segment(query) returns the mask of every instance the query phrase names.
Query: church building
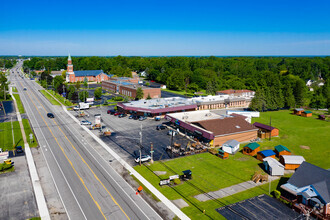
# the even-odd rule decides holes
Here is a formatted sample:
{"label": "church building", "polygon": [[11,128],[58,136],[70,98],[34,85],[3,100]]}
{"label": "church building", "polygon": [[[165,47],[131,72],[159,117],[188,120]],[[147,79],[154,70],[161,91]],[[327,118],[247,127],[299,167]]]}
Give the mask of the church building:
{"label": "church building", "polygon": [[88,80],[89,81],[100,82],[104,81],[109,80],[110,77],[101,70],[87,70],[77,71],[73,71],[73,66],[70,54],[69,54],[68,58],[68,62],[66,76],[66,82],[75,83],[73,82],[84,81],[86,77]]}

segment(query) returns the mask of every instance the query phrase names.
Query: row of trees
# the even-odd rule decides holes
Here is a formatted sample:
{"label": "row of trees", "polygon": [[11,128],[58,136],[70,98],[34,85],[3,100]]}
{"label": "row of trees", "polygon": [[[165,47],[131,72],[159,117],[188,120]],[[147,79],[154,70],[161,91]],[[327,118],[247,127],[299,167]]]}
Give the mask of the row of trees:
{"label": "row of trees", "polygon": [[4,68],[9,69],[13,67],[13,65],[14,67],[16,63],[16,59],[11,57],[2,57],[4,58],[0,58],[0,68]]}
{"label": "row of trees", "polygon": [[[130,76],[132,71],[140,72],[144,70],[147,74],[147,79],[166,84],[169,89],[180,91],[185,90],[192,93],[199,91],[204,91],[208,94],[215,94],[217,90],[230,89],[248,89],[257,91],[256,98],[251,106],[253,109],[276,109],[284,107],[290,107],[308,105],[318,108],[329,107],[329,95],[328,91],[330,75],[330,57],[223,57],[126,57],[118,56],[116,57],[73,57],[72,59],[75,70],[101,69],[107,73],[119,76]],[[66,68],[67,61],[67,57],[55,57],[51,58],[47,57],[36,57],[24,62],[25,68],[35,69],[58,70]],[[319,80],[322,78],[325,82],[325,87],[315,88],[313,93],[309,91],[305,84],[307,80]]]}
{"label": "row of trees", "polygon": [[7,78],[5,74],[6,73],[0,72],[0,100],[6,100],[10,98],[10,96],[8,92],[8,87],[9,83]]}

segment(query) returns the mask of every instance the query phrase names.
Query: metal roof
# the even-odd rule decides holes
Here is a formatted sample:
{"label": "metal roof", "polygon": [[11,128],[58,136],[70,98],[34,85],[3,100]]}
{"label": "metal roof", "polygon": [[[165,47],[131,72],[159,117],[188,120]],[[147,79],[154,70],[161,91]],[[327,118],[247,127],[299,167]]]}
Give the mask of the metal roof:
{"label": "metal roof", "polygon": [[284,165],[283,165],[275,159],[270,157],[267,157],[262,160],[265,162],[267,162],[270,167],[274,167],[275,166],[279,167],[284,168]]}
{"label": "metal roof", "polygon": [[104,72],[102,71],[104,70],[83,70],[81,71],[74,71],[74,73],[76,77],[87,76],[96,76]]}
{"label": "metal roof", "polygon": [[272,156],[276,154],[275,153],[273,150],[264,150],[257,153],[264,155],[266,157]]}
{"label": "metal roof", "polygon": [[282,145],[277,145],[276,147],[275,145],[275,150],[277,150],[279,152],[286,151],[291,152],[288,148]]}
{"label": "metal roof", "polygon": [[303,112],[307,114],[312,113],[312,111],[310,111],[306,110],[306,111]]}
{"label": "metal roof", "polygon": [[229,140],[222,145],[227,145],[233,147],[240,144],[241,143],[236,140],[232,140],[234,139],[230,140]]}
{"label": "metal roof", "polygon": [[298,111],[304,111],[304,109],[302,108],[296,108],[293,110]]}
{"label": "metal roof", "polygon": [[261,128],[266,130],[271,131],[274,129],[275,129],[277,128],[267,125],[257,122],[256,121],[253,125],[258,128]]}
{"label": "metal roof", "polygon": [[300,164],[305,161],[304,157],[303,156],[291,155],[282,155],[285,164]]}
{"label": "metal roof", "polygon": [[254,142],[252,143],[250,143],[243,147],[247,147],[251,149],[252,150],[254,150],[260,146],[258,143]]}

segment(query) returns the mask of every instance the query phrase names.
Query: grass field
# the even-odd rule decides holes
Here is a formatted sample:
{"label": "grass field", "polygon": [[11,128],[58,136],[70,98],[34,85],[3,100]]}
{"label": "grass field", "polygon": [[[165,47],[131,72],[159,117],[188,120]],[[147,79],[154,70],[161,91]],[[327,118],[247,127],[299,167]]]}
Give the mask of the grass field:
{"label": "grass field", "polygon": [[[221,159],[208,153],[204,153],[175,159],[164,162],[165,166],[161,163],[157,162],[151,165],[139,166],[133,167],[167,197],[171,200],[182,198],[190,205],[182,209],[191,219],[218,219],[223,217],[214,210],[217,208],[262,194],[268,194],[268,184],[260,186],[217,200],[211,200],[204,202],[200,202],[193,197],[200,193],[213,191],[246,181],[250,180],[255,171],[261,170],[260,166],[261,162],[252,157],[238,153],[226,160]],[[307,161],[314,164],[327,169],[330,168],[330,151],[328,146],[330,141],[330,126],[329,122],[317,120],[317,114],[310,118],[306,118],[290,114],[290,111],[276,111],[261,113],[261,118],[255,118],[252,122],[268,123],[271,115],[272,126],[279,128],[281,136],[260,142],[261,146],[261,150],[266,149],[274,149],[274,146],[281,144],[287,146],[294,154],[304,156]],[[160,179],[164,179],[171,175],[178,174],[187,169],[192,170],[193,179],[189,181],[191,184],[185,183],[172,187],[164,186],[160,187],[159,184]],[[288,177],[284,177],[280,180],[273,181],[271,185],[271,191],[279,187],[279,181],[287,180]],[[152,171],[167,171],[166,175],[158,176]],[[311,149],[307,149],[300,146],[307,146]],[[241,149],[244,145],[245,144],[241,144]],[[202,213],[205,209],[205,214]],[[169,170],[166,166],[170,167]]]}
{"label": "grass field", "polygon": [[73,103],[63,97],[57,93],[56,92],[54,96],[54,92],[51,90],[46,90],[51,94],[63,104],[63,105],[68,106],[73,106]]}
{"label": "grass field", "polygon": [[60,103],[53,98],[46,90],[40,90],[41,93],[50,101],[52,105],[60,105]]}
{"label": "grass field", "polygon": [[16,142],[13,142],[13,138],[12,131],[11,122],[6,122],[0,123],[0,149],[1,147],[3,151],[8,150],[12,150],[13,148],[16,144],[19,145],[24,146],[24,142],[23,141],[21,132],[18,120],[13,122],[14,140]]}
{"label": "grass field", "polygon": [[279,128],[279,137],[272,138],[271,141],[265,139],[260,143],[261,147],[261,150],[266,149],[274,149],[275,145],[281,144],[287,147],[296,155],[303,155],[306,161],[326,169],[330,169],[330,150],[329,146],[330,140],[330,122],[315,119],[319,116],[316,114],[309,118],[293,115],[287,110],[283,111],[269,112],[261,113],[261,118],[254,118],[252,122],[258,122],[268,124],[271,116],[271,126]]}
{"label": "grass field", "polygon": [[21,114],[26,112],[25,111],[25,110],[21,101],[19,94],[13,94],[14,98],[15,97],[18,109]]}
{"label": "grass field", "polygon": [[[38,145],[37,141],[34,134],[32,130],[28,119],[22,119],[22,121],[24,128],[25,134],[30,147],[37,147]],[[33,139],[32,144],[30,141],[29,134],[32,133],[33,135]]]}
{"label": "grass field", "polygon": [[16,87],[12,87],[12,91],[14,92],[18,92]]}

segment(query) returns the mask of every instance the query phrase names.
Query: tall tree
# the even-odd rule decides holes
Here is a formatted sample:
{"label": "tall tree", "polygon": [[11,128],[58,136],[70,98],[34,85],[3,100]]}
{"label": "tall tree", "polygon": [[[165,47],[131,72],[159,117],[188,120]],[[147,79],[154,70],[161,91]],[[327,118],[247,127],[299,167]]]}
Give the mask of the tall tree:
{"label": "tall tree", "polygon": [[266,106],[266,98],[263,89],[258,89],[255,94],[254,98],[251,101],[249,108],[254,111],[263,111],[267,109]]}
{"label": "tall tree", "polygon": [[94,92],[94,96],[96,99],[100,99],[102,95],[102,89],[103,88],[99,87],[97,88],[96,88]]}
{"label": "tall tree", "polygon": [[145,96],[144,95],[143,91],[141,87],[139,87],[138,89],[137,87],[136,94],[136,99],[141,99]]}
{"label": "tall tree", "polygon": [[296,104],[296,106],[301,107],[299,106],[303,106],[304,103],[304,99],[306,94],[305,87],[306,87],[304,81],[300,79],[298,81],[297,79],[294,89],[294,93]]}
{"label": "tall tree", "polygon": [[290,83],[288,83],[284,86],[283,90],[284,100],[284,106],[288,108],[291,108],[295,106],[295,98],[293,94],[293,89],[291,87]]}

